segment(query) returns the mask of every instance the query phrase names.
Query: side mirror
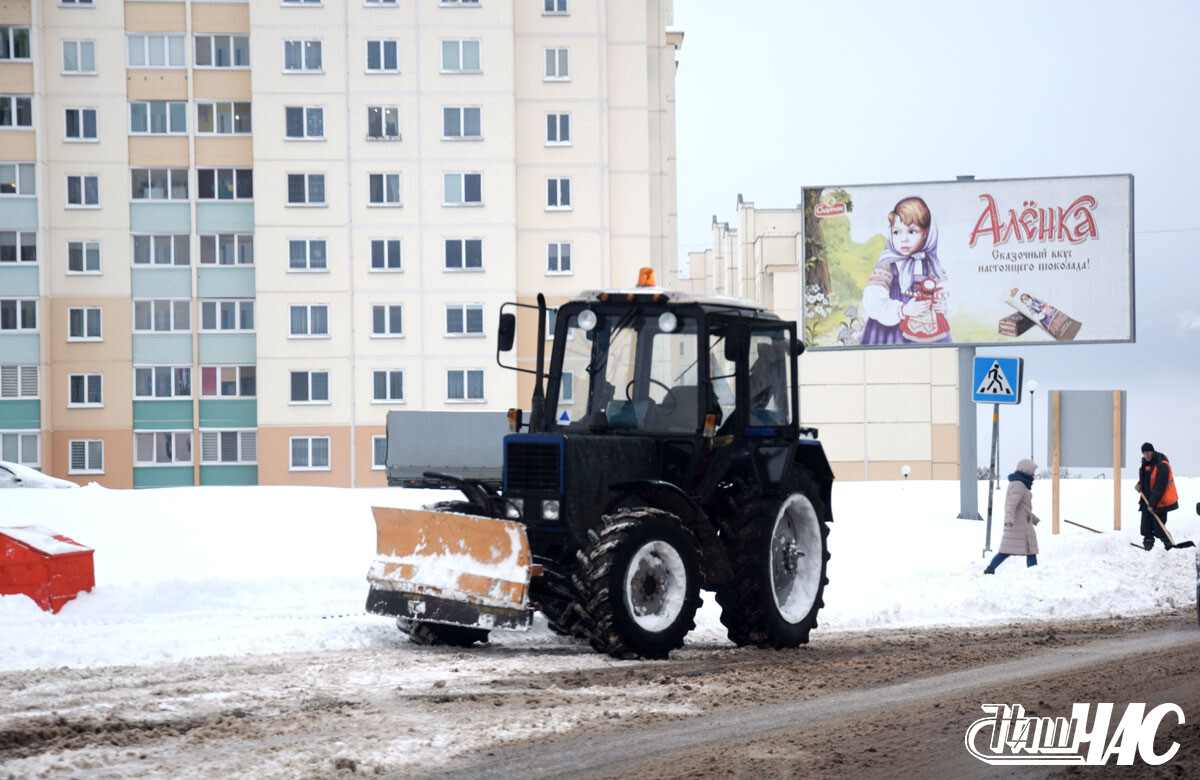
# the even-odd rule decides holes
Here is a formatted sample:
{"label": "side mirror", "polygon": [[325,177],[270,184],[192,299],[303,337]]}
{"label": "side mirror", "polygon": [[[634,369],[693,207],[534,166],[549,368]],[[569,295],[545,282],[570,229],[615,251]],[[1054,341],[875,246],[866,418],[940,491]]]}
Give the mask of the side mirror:
{"label": "side mirror", "polygon": [[728,326],[724,341],[724,357],[726,361],[736,362],[742,354],[746,331],[744,328],[733,326]]}
{"label": "side mirror", "polygon": [[498,351],[503,352],[510,351],[513,347],[516,328],[516,319],[515,314],[509,312],[500,314],[498,333]]}

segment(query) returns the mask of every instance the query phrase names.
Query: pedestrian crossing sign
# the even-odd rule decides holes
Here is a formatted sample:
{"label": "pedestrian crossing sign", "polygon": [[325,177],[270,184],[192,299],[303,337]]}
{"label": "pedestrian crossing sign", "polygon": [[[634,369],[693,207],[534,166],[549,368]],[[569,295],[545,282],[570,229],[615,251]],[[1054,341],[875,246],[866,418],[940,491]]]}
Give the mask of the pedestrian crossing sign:
{"label": "pedestrian crossing sign", "polygon": [[1021,388],[1023,368],[1023,359],[1011,357],[987,357],[975,356],[973,370],[972,400],[977,403],[992,403],[1019,404],[1021,400]]}

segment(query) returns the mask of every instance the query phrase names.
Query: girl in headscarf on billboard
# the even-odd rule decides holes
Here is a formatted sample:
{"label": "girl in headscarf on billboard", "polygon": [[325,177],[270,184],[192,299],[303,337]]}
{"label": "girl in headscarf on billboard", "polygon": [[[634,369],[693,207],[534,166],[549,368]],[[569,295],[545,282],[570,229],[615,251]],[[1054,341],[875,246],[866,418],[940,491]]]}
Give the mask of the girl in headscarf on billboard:
{"label": "girl in headscarf on billboard", "polygon": [[946,275],[937,255],[937,229],[927,205],[921,198],[914,196],[902,199],[888,215],[890,229],[888,242],[866,284],[863,294],[863,307],[868,318],[860,342],[867,345],[948,343],[952,341],[947,319],[948,295],[945,287]]}

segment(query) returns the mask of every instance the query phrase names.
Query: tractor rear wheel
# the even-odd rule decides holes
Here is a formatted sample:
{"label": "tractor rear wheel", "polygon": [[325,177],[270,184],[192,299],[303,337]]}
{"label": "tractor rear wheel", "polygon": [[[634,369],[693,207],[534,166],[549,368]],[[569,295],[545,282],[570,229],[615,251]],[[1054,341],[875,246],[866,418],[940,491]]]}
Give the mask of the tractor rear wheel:
{"label": "tractor rear wheel", "polygon": [[686,635],[695,626],[694,617],[699,605],[699,558],[695,539],[674,514],[651,508],[621,509],[604,518],[604,526],[581,555],[581,566],[574,583],[580,596],[581,622],[594,649],[619,658],[639,657],[665,660],[671,651],[682,646]]}
{"label": "tractor rear wheel", "polygon": [[757,496],[757,486],[737,497],[735,514],[725,539],[734,571],[733,579],[716,590],[716,599],[722,608],[721,620],[731,641],[740,646],[752,645],[767,648],[792,648],[808,642],[810,630],[817,627],[817,613],[823,605],[823,589],[828,582],[826,568],[829,557],[827,542],[829,516],[814,479],[808,473],[796,470],[786,479],[780,497],[768,500]]}
{"label": "tractor rear wheel", "polygon": [[426,622],[404,617],[397,617],[397,626],[401,632],[407,634],[413,643],[426,646],[441,645],[460,647],[468,647],[477,642],[486,643],[489,635],[489,630],[461,626]]}

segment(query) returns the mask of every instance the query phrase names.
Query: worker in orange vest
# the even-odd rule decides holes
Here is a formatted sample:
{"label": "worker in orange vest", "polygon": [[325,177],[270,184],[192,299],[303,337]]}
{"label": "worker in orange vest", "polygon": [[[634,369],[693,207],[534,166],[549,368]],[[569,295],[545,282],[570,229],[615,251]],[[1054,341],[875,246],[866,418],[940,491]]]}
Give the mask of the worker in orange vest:
{"label": "worker in orange vest", "polygon": [[1173,547],[1159,521],[1165,526],[1167,519],[1167,513],[1178,508],[1178,496],[1169,462],[1164,454],[1156,451],[1152,443],[1146,442],[1141,447],[1143,459],[1139,471],[1141,526],[1144,548],[1148,551],[1152,549],[1155,537],[1161,539],[1168,550]]}

